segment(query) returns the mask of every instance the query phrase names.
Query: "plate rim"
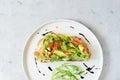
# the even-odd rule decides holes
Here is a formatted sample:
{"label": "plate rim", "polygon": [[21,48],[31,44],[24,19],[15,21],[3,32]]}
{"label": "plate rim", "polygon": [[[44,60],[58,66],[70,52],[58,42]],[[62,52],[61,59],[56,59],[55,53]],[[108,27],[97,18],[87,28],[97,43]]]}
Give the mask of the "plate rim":
{"label": "plate rim", "polygon": [[96,36],[91,29],[89,29],[86,25],[79,21],[71,19],[55,19],[47,21],[46,21],[41,24],[30,33],[27,38],[24,44],[22,56],[22,60],[23,70],[25,75],[28,80],[31,80],[30,77],[29,73],[28,75],[28,70],[26,70],[27,68],[25,62],[26,64],[25,59],[25,54],[27,46],[29,42],[29,41],[32,37],[40,28],[44,27],[44,25],[45,25],[57,22],[66,22],[64,21],[69,22],[74,22],[83,26],[89,30],[91,32],[98,42],[100,49],[101,53],[102,51],[101,58],[101,70],[99,75],[98,78],[99,80],[101,73],[102,75],[103,67],[103,50],[100,42]]}

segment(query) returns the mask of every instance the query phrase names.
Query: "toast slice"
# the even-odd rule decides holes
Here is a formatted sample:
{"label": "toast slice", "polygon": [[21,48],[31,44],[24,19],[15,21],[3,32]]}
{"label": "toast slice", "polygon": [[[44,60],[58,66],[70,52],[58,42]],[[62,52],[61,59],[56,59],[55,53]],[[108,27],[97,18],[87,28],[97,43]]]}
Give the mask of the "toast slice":
{"label": "toast slice", "polygon": [[85,41],[80,38],[76,36],[68,36],[61,34],[57,34],[52,32],[48,32],[48,33],[44,35],[42,39],[40,39],[34,52],[34,55],[36,59],[37,60],[41,62],[47,62],[62,61],[66,60],[69,61],[85,61],[90,59],[90,56],[91,54],[86,43],[85,42]]}

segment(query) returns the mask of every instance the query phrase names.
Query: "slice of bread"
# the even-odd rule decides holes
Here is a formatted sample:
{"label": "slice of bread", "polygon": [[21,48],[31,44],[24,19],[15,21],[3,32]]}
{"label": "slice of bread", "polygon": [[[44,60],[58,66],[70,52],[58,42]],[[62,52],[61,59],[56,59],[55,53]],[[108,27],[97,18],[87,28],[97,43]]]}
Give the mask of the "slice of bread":
{"label": "slice of bread", "polygon": [[68,36],[61,34],[56,34],[52,32],[47,32],[43,37],[43,38],[39,40],[36,48],[34,53],[36,60],[40,61],[41,62],[48,62],[61,61],[65,60],[70,61],[82,61],[89,60],[91,55],[90,51],[87,45],[83,39],[76,36]]}

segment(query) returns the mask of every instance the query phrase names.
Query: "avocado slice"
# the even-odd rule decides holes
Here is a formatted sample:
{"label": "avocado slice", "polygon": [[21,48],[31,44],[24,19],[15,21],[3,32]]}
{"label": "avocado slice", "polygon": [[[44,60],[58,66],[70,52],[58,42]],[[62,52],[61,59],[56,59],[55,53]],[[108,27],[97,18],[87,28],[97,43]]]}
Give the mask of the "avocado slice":
{"label": "avocado slice", "polygon": [[66,56],[68,56],[61,51],[59,50],[54,50],[54,52],[53,53],[61,57]]}

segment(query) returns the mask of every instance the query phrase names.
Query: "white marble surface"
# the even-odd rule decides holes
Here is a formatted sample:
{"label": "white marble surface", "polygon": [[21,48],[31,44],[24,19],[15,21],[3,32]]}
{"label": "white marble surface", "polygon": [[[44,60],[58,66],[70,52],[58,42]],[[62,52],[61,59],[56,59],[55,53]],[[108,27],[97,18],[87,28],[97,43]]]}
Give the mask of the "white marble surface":
{"label": "white marble surface", "polygon": [[22,57],[24,45],[28,37],[33,31],[35,29],[42,23],[49,20],[54,19],[64,18],[67,19],[73,19],[81,22],[91,29],[96,35],[100,42],[102,46],[104,54],[104,65],[102,73],[99,80],[120,80],[120,63],[118,62],[120,58],[120,7],[120,0],[0,0],[0,80],[27,80],[27,79],[24,73],[22,62]]}

